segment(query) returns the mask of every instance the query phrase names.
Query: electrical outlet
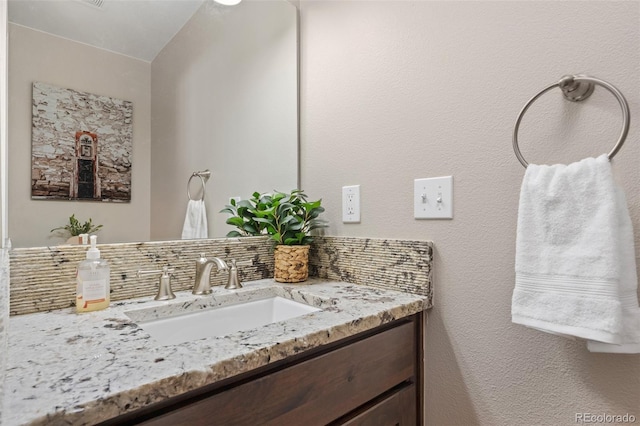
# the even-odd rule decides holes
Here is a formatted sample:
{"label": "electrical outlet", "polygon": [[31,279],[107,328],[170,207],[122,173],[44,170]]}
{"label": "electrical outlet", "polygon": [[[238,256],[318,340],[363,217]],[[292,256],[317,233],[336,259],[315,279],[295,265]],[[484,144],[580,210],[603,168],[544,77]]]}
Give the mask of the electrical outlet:
{"label": "electrical outlet", "polygon": [[342,199],[343,221],[345,223],[360,223],[360,185],[353,185],[351,186],[344,186],[342,189]]}
{"label": "electrical outlet", "polygon": [[414,217],[417,219],[453,219],[453,176],[444,176],[440,177],[414,180]]}

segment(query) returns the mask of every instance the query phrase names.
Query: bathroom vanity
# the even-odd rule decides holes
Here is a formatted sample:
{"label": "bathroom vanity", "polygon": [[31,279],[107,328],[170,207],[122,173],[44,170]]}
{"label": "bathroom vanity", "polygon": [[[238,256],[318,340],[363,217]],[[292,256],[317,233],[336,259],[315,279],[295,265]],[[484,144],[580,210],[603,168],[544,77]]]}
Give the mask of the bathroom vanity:
{"label": "bathroom vanity", "polygon": [[[212,295],[198,297],[181,291],[177,299],[167,302],[154,301],[149,297],[112,303],[108,310],[79,315],[68,309],[12,317],[9,324],[11,346],[8,355],[4,420],[6,425],[105,424],[190,425],[275,424],[346,424],[351,425],[392,424],[409,425],[420,424],[422,416],[423,359],[422,352],[422,313],[428,302],[428,297],[358,285],[313,279],[304,285],[283,285],[268,279],[246,283],[245,288],[232,292],[217,287]],[[145,321],[140,312],[153,316],[170,309],[179,310],[206,302],[208,307],[233,302],[242,303],[250,294],[273,291],[288,299],[318,307],[319,311],[263,326],[176,344],[162,344],[137,323]]]}
{"label": "bathroom vanity", "polygon": [[352,425],[394,424],[411,426],[418,424],[418,402],[421,368],[421,356],[417,348],[420,317],[418,314],[369,331],[282,361],[271,366],[211,385],[105,422],[105,425],[137,424],[165,426],[186,425],[294,425],[298,424],[311,425],[339,424]]}

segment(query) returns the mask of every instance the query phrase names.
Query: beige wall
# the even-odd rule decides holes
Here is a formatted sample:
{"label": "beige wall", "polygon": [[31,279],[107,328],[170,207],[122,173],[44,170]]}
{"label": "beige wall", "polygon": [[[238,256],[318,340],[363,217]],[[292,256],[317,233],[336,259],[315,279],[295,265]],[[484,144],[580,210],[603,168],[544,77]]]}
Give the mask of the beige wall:
{"label": "beige wall", "polygon": [[2,85],[0,88],[0,235],[1,247],[6,247],[6,243],[5,238],[8,233],[8,221],[5,212],[8,197],[7,160],[7,150],[8,152],[7,137],[8,133],[6,123],[8,123],[7,115],[8,105],[7,80],[8,65],[7,56],[8,39],[7,38],[7,2],[0,2],[0,35],[0,66],[0,80]]}
{"label": "beige wall", "polygon": [[[233,196],[247,198],[255,191],[264,192],[273,190],[288,191],[297,187],[297,70],[296,43],[296,9],[290,3],[279,1],[245,1],[232,8],[217,9],[206,3],[152,62],[152,159],[151,236],[153,240],[180,239],[187,203],[186,185],[192,172],[210,169],[212,173],[206,187],[206,203],[210,237],[222,237],[234,228],[224,223],[228,216],[218,213]],[[200,194],[201,183],[196,177],[192,181],[191,190],[194,197]]]}
{"label": "beige wall", "polygon": [[[94,223],[103,224],[104,228],[98,234],[100,243],[142,240],[149,240],[150,169],[150,64],[144,62],[9,23],[9,210],[9,234],[14,247],[54,245],[64,241],[48,232],[53,228],[66,224],[72,213],[84,221],[91,217]],[[126,100],[133,102],[132,199],[130,203],[113,203],[41,200],[31,200],[31,152],[32,84],[34,80],[58,86]]]}
{"label": "beige wall", "polygon": [[[614,83],[627,97],[633,115],[629,139],[612,164],[627,193],[638,246],[640,233],[640,135],[640,7],[638,1],[594,2],[301,1],[301,157],[302,183],[312,197],[323,197],[331,224],[328,232],[333,235],[429,239],[435,242],[435,308],[429,313],[426,340],[426,417],[428,425],[572,425],[578,412],[620,414],[633,413],[640,422],[640,355],[589,354],[583,342],[574,342],[510,323],[510,299],[514,284],[514,249],[519,188],[524,171],[511,149],[511,134],[518,111],[531,96],[568,73],[588,73]],[[582,104],[568,104],[557,90],[547,94],[527,112],[520,137],[523,154],[531,162],[566,162],[610,151],[619,133],[622,117],[615,99],[602,89]],[[454,175],[454,220],[414,221],[412,206],[413,178]],[[341,186],[361,184],[362,224],[342,224],[340,214]]]}

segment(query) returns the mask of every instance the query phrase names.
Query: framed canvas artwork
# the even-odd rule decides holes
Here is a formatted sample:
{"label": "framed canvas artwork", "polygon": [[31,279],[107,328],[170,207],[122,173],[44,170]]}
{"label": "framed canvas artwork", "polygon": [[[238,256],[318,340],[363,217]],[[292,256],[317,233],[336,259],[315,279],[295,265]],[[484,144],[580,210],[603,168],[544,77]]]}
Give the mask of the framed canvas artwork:
{"label": "framed canvas artwork", "polygon": [[34,81],[33,86],[32,139],[32,176],[31,195],[33,199],[82,200],[129,202],[131,198],[131,171],[133,102],[54,86]]}

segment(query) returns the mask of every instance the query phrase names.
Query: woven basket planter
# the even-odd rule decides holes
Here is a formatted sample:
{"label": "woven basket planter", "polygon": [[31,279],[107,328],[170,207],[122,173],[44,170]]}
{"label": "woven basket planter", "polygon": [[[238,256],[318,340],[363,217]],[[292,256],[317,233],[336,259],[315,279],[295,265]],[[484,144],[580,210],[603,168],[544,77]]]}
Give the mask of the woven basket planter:
{"label": "woven basket planter", "polygon": [[275,263],[275,274],[274,278],[276,282],[293,283],[302,282],[308,280],[308,261],[309,245],[295,245],[291,246],[285,245],[279,245],[275,247],[274,255]]}

